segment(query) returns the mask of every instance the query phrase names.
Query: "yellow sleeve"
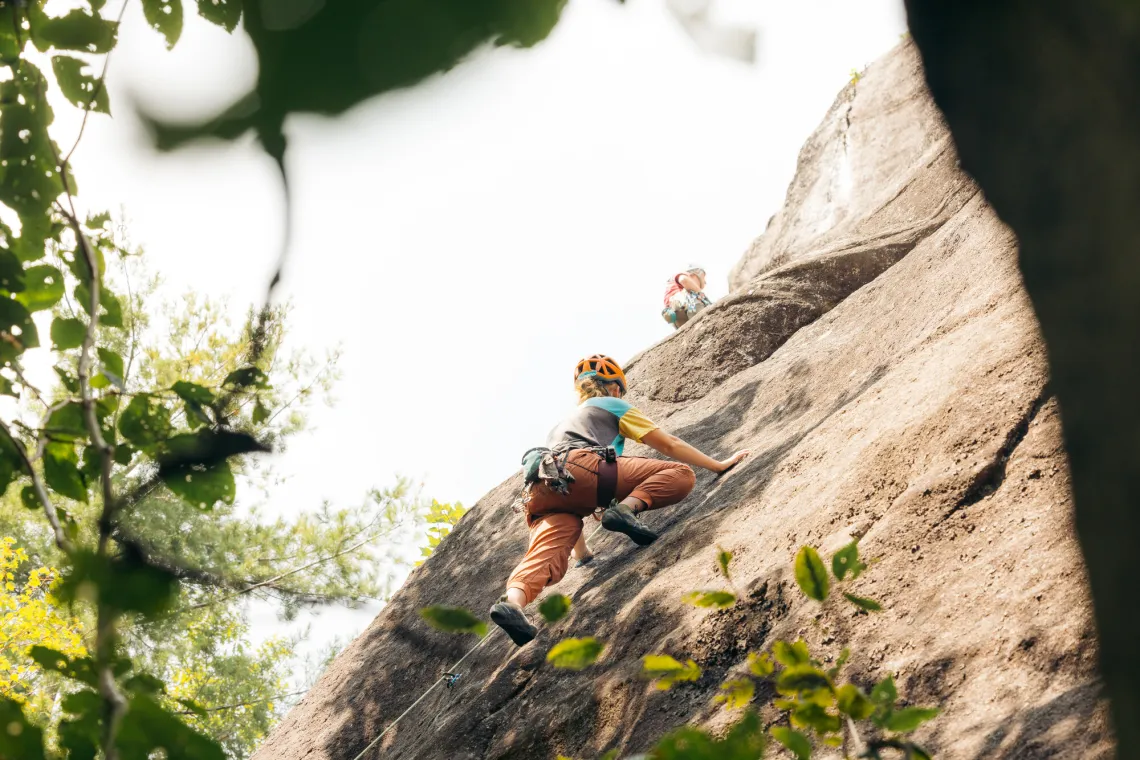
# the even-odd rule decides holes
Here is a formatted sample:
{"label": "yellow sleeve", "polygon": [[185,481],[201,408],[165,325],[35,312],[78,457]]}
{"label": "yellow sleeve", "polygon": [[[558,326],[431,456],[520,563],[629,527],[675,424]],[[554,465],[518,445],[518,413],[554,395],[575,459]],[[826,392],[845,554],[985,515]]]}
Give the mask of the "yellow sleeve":
{"label": "yellow sleeve", "polygon": [[638,409],[630,407],[622,416],[619,421],[619,431],[622,436],[640,443],[644,436],[657,429],[658,426],[642,414]]}

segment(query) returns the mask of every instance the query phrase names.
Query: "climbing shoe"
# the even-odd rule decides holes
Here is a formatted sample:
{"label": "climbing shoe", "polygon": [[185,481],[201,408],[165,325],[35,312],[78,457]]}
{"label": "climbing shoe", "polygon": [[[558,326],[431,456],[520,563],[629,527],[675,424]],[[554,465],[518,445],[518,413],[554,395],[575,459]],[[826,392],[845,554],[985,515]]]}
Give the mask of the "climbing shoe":
{"label": "climbing shoe", "polygon": [[633,512],[630,508],[620,503],[617,503],[605,510],[601,519],[602,527],[608,530],[625,534],[640,546],[647,546],[657,539],[657,534],[647,527]]}
{"label": "climbing shoe", "polygon": [[517,646],[522,646],[533,640],[537,634],[537,628],[529,622],[522,610],[516,606],[504,601],[492,605],[490,615],[492,621],[505,631]]}

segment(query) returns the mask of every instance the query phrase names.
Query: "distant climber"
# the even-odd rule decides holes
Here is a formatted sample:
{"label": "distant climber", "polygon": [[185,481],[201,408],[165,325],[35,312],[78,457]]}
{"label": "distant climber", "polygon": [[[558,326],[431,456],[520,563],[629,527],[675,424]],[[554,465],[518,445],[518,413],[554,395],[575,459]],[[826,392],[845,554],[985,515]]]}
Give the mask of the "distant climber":
{"label": "distant climber", "polygon": [[[627,390],[626,377],[616,361],[599,353],[579,362],[575,372],[575,385],[581,404],[549,433],[545,447],[529,450],[523,459],[526,486],[518,502],[525,514],[530,531],[529,547],[508,581],[506,595],[490,608],[490,616],[520,647],[533,639],[538,631],[522,611],[547,586],[559,582],[566,572],[571,554],[580,560],[591,558],[583,534],[583,518],[600,511],[602,528],[626,535],[641,547],[652,543],[658,536],[636,516],[642,511],[670,506],[684,499],[696,484],[692,465],[723,474],[750,454],[745,449],[720,462],[658,427],[622,398]],[[622,456],[626,437],[645,444],[676,461]]]}
{"label": "distant climber", "polygon": [[667,282],[664,298],[663,318],[677,330],[700,311],[713,303],[704,292],[706,281],[706,274],[704,268],[692,263],[688,269],[674,276]]}

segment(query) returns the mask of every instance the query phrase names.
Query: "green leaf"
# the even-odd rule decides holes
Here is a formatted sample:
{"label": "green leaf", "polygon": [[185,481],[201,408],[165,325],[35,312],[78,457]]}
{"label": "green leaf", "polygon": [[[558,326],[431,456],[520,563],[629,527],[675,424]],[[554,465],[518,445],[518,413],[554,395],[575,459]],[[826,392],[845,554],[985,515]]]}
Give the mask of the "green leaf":
{"label": "green leaf", "polygon": [[229,387],[240,389],[253,388],[263,390],[269,388],[269,380],[266,374],[260,369],[256,367],[245,367],[232,372],[227,376],[223,382],[223,387]]}
{"label": "green leaf", "polygon": [[74,318],[65,318],[55,317],[51,323],[50,336],[55,350],[66,350],[76,348],[82,345],[86,332],[86,326],[81,320]]}
{"label": "green leaf", "polygon": [[0,697],[0,757],[24,760],[44,760],[45,756],[42,730],[27,720],[23,713],[22,705],[14,700],[6,697]]}
{"label": "green leaf", "polygon": [[123,684],[124,688],[133,693],[141,693],[154,696],[165,693],[165,684],[159,679],[147,673],[138,673],[127,679]]}
{"label": "green leaf", "polygon": [[8,362],[20,355],[25,349],[39,347],[39,341],[36,327],[26,307],[11,298],[0,297],[0,361]]}
{"label": "green leaf", "polygon": [[0,435],[0,495],[4,494],[11,483],[19,476],[27,473],[27,469],[21,456],[12,440],[5,435]]}
{"label": "green leaf", "polygon": [[857,541],[852,541],[833,556],[832,561],[832,569],[836,578],[842,581],[849,573],[852,580],[857,579],[866,567],[859,559]]}
{"label": "green leaf", "polygon": [[118,24],[93,15],[76,8],[64,16],[54,18],[48,17],[41,12],[32,14],[33,18],[31,34],[33,42],[42,53],[52,47],[63,50],[70,50],[100,54],[107,53],[115,46]]}
{"label": "green leaf", "polygon": [[172,49],[179,39],[183,24],[183,12],[181,0],[142,0],[144,15],[149,25],[165,37],[167,48]]}
{"label": "green leaf", "polygon": [[93,711],[100,711],[103,705],[101,696],[94,691],[84,689],[74,693],[69,694],[61,700],[61,708],[67,713],[74,715],[81,715]]}
{"label": "green leaf", "polygon": [[721,591],[694,591],[684,596],[683,601],[696,607],[724,609],[733,606],[736,600],[735,595],[729,592]]}
{"label": "green leaf", "polygon": [[145,449],[167,439],[171,433],[170,411],[155,398],[149,394],[140,394],[132,398],[119,419],[119,429],[124,438],[137,447]]}
{"label": "green leaf", "polygon": [[850,648],[844,647],[835,663],[827,672],[829,677],[833,680],[837,677],[839,673],[850,657]]}
{"label": "green leaf", "polygon": [[215,395],[211,390],[203,386],[190,382],[180,380],[171,387],[172,391],[185,401],[192,402],[205,406],[213,404],[215,400]]}
{"label": "green leaf", "polygon": [[74,394],[79,394],[79,383],[76,377],[60,366],[52,367],[59,378],[65,389]]}
{"label": "green leaf", "polygon": [[718,546],[717,561],[719,570],[726,580],[731,580],[729,569],[730,563],[734,555],[730,552]]}
{"label": "green leaf", "polygon": [[825,600],[829,591],[829,582],[827,572],[817,551],[809,546],[803,546],[796,556],[794,569],[797,583],[803,592],[810,598],[821,602]]}
{"label": "green leaf", "polygon": [[777,640],[773,646],[773,655],[777,661],[786,666],[806,665],[811,663],[810,653],[805,642],[798,640],[791,644],[781,640]]}
{"label": "green leaf", "polygon": [[912,742],[908,742],[908,752],[906,760],[933,760],[933,756],[925,749],[923,747]]}
{"label": "green leaf", "polygon": [[29,485],[20,490],[21,504],[26,508],[32,510],[39,510],[42,506],[34,486]]}
{"label": "green leaf", "polygon": [[751,653],[748,656],[748,663],[749,671],[754,675],[761,678],[766,678],[772,675],[774,671],[774,666],[768,654],[764,653],[759,654]]}
{"label": "green leaf", "polygon": [[486,635],[488,629],[486,623],[480,620],[466,609],[441,606],[430,606],[419,610],[420,614],[429,625],[438,630],[450,633],[471,633],[481,638]]}
{"label": "green leaf", "polygon": [[99,315],[98,319],[99,323],[109,327],[123,328],[124,326],[121,300],[117,296],[107,291],[105,287],[101,292],[100,301],[103,308],[103,313]]}
{"label": "green leaf", "polygon": [[699,680],[702,672],[699,666],[691,658],[684,664],[669,655],[650,654],[642,657],[642,677],[655,681],[656,688],[663,691],[669,690],[675,683]]}
{"label": "green leaf", "polygon": [[117,742],[123,758],[154,758],[156,749],[164,750],[163,756],[171,760],[225,760],[225,755],[221,747],[212,739],[191,728],[149,696],[144,694],[135,694],[129,701],[128,708],[121,724]]}
{"label": "green leaf", "polygon": [[221,461],[208,464],[179,465],[160,468],[160,477],[169,490],[185,501],[200,509],[207,510],[212,509],[219,501],[227,505],[232,504],[236,496],[236,482],[231,468],[228,462]]}
{"label": "green leaf", "polygon": [[271,416],[271,410],[264,405],[259,397],[256,401],[252,416],[252,420],[253,424],[258,425],[268,420]]}
{"label": "green leaf", "polygon": [[763,758],[766,742],[763,725],[758,715],[750,710],[743,718],[731,727],[725,737],[716,743],[716,759],[721,760],[759,760]]}
{"label": "green leaf", "polygon": [[152,618],[170,607],[178,588],[177,578],[169,571],[151,565],[128,546],[121,556],[112,558],[101,556],[89,550],[78,550],[73,560],[72,567],[66,572],[59,587],[59,595],[65,602],[83,598],[120,612],[137,612]]}
{"label": "green leaf", "polygon": [[97,687],[97,678],[94,663],[89,657],[78,657],[73,659],[55,649],[39,645],[34,645],[28,649],[28,656],[43,669],[58,673],[67,678],[93,687]]}
{"label": "green leaf", "polygon": [[175,700],[193,714],[199,717],[205,717],[208,715],[208,711],[194,700],[186,698],[180,698]]}
{"label": "green leaf", "polygon": [[128,444],[120,443],[115,448],[113,458],[116,463],[124,466],[130,464],[136,450]]}
{"label": "green leaf", "polygon": [[0,290],[6,291],[10,293],[19,293],[25,289],[25,274],[22,263],[17,256],[8,250],[0,248]]}
{"label": "green leaf", "polygon": [[545,598],[539,606],[539,611],[543,618],[549,623],[554,623],[562,619],[568,614],[571,607],[571,601],[569,597],[561,594],[552,594]]}
{"label": "green leaf", "polygon": [[907,733],[915,730],[925,722],[931,720],[939,714],[940,710],[936,708],[907,707],[892,712],[884,721],[883,727],[891,731],[899,733]]}
{"label": "green leaf", "polygon": [[43,456],[44,478],[48,487],[67,498],[82,502],[88,502],[88,495],[86,483],[78,468],[78,459],[73,442],[49,442],[45,447]]}
{"label": "green leaf", "polygon": [[88,216],[84,224],[89,230],[100,230],[105,229],[108,224],[111,220],[111,214],[105,211],[97,214]]}
{"label": "green leaf", "polygon": [[107,90],[95,75],[86,71],[90,66],[89,62],[65,55],[57,55],[52,58],[52,65],[56,80],[65,98],[77,107],[110,115],[109,100]]}
{"label": "green leaf", "polygon": [[872,689],[870,696],[871,701],[881,708],[892,709],[898,697],[897,690],[893,681],[893,677],[888,675]]}
{"label": "green leaf", "polygon": [[770,729],[771,737],[788,749],[799,760],[811,760],[811,746],[807,737],[801,733],[790,728],[782,726],[774,726]]}
{"label": "green leaf", "polygon": [[550,663],[556,668],[579,671],[595,663],[604,648],[605,644],[593,637],[585,637],[583,638],[568,638],[561,641],[551,648],[546,657],[546,661]]}
{"label": "green leaf", "polygon": [[815,702],[804,702],[797,705],[795,709],[791,711],[789,718],[792,724],[800,728],[810,728],[818,734],[836,733],[840,730],[841,724],[839,716],[831,713]]}
{"label": "green leaf", "polygon": [[822,689],[831,689],[831,684],[825,672],[809,664],[800,664],[787,667],[781,671],[776,680],[777,690],[785,694],[791,694]]}
{"label": "green leaf", "polygon": [[714,702],[724,703],[727,709],[741,709],[747,706],[753,699],[755,692],[755,685],[751,678],[742,678],[725,681],[720,687],[721,693],[716,696]]}
{"label": "green leaf", "polygon": [[198,12],[201,17],[223,28],[228,32],[232,32],[240,21],[242,10],[241,0],[197,0]]}
{"label": "green leaf", "polygon": [[98,348],[97,351],[102,367],[102,372],[110,381],[121,389],[125,387],[124,378],[125,371],[123,358],[118,354],[105,348]]}
{"label": "green leaf", "polygon": [[45,427],[45,431],[50,439],[56,441],[68,441],[85,440],[88,436],[82,403],[76,401],[68,403],[52,412]]}
{"label": "green leaf", "polygon": [[836,691],[837,704],[838,710],[856,720],[865,720],[871,717],[875,710],[875,704],[854,684],[845,684]]}
{"label": "green leaf", "polygon": [[844,592],[843,596],[849,601],[861,609],[870,612],[877,612],[882,610],[881,604],[872,599],[855,595],[850,593]]}
{"label": "green leaf", "polygon": [[24,278],[24,289],[14,297],[31,312],[50,309],[62,299],[64,292],[64,279],[62,273],[53,266],[43,265],[27,268]]}

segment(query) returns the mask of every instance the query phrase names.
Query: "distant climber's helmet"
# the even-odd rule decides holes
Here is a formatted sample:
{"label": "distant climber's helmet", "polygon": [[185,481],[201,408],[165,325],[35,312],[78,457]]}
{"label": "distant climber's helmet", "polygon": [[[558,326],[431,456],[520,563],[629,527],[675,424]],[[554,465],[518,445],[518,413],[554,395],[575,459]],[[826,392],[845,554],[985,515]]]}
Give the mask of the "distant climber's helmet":
{"label": "distant climber's helmet", "polygon": [[700,274],[702,276],[706,276],[706,272],[704,268],[700,265],[691,263],[685,271],[688,273]]}
{"label": "distant climber's helmet", "polygon": [[596,377],[606,382],[616,382],[620,384],[623,394],[627,389],[627,382],[623,370],[617,362],[609,357],[601,354],[595,354],[580,361],[577,365],[575,373],[575,382],[585,377]]}

